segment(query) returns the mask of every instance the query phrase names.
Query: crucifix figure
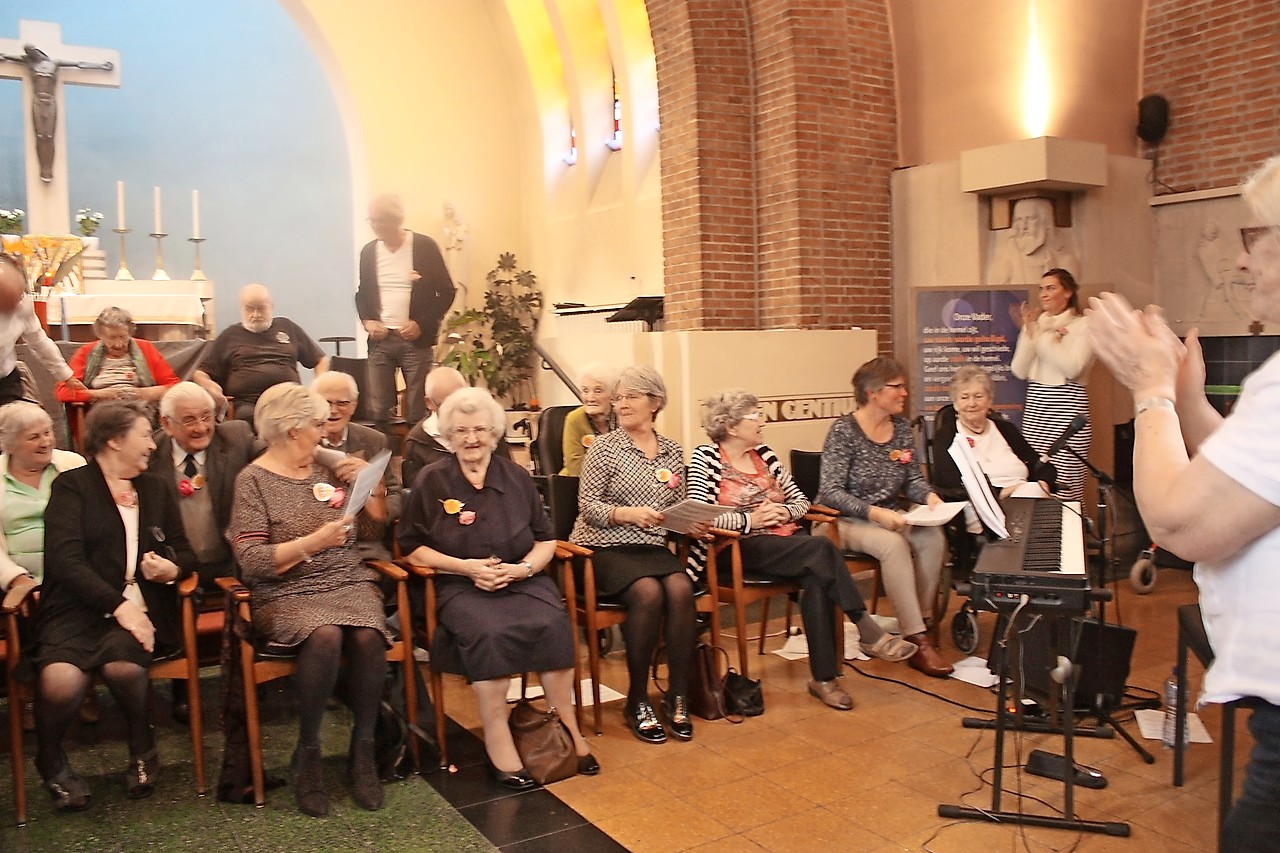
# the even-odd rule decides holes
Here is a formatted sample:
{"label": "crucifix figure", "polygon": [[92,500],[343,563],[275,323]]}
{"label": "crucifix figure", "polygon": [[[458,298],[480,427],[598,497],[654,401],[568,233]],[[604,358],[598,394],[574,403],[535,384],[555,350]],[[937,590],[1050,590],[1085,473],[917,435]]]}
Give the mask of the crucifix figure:
{"label": "crucifix figure", "polygon": [[53,162],[55,151],[55,133],[57,121],[57,103],[55,99],[58,72],[60,68],[72,67],[84,70],[112,71],[115,65],[111,62],[97,63],[53,59],[33,44],[25,44],[23,56],[14,56],[0,53],[0,60],[25,63],[31,73],[33,92],[32,117],[34,128],[36,149],[40,170],[40,179],[47,183],[53,180]]}
{"label": "crucifix figure", "polygon": [[52,22],[23,20],[19,22],[18,40],[0,38],[0,78],[21,79],[24,89],[26,176],[28,227],[31,233],[64,233],[70,226],[66,158],[54,156],[65,149],[65,120],[61,120],[64,83],[112,87],[120,86],[119,54],[113,50],[63,44],[60,25]]}

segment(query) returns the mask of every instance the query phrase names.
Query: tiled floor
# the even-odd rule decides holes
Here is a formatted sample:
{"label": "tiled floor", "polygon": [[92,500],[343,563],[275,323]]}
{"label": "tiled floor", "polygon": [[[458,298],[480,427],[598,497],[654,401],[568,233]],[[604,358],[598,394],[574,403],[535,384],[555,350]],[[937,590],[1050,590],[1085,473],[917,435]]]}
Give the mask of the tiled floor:
{"label": "tiled floor", "polygon": [[[648,851],[816,850],[831,847],[857,851],[1014,849],[1108,851],[1177,853],[1213,849],[1216,829],[1217,745],[1191,746],[1185,787],[1171,787],[1171,753],[1155,741],[1143,741],[1157,759],[1147,766],[1123,740],[1076,739],[1077,761],[1103,769],[1109,784],[1104,790],[1076,790],[1076,814],[1083,820],[1129,822],[1132,837],[1118,838],[1061,830],[948,820],[937,817],[938,804],[957,803],[990,808],[994,733],[961,728],[962,717],[991,714],[993,694],[958,681],[929,679],[901,664],[862,662],[843,679],[857,706],[848,714],[827,709],[806,693],[807,665],[768,654],[751,661],[752,675],[764,678],[767,713],[742,724],[698,722],[694,741],[653,746],[636,741],[623,726],[618,702],[604,707],[604,737],[589,738],[604,770],[597,778],[578,777],[552,786],[549,791],[627,848]],[[1171,669],[1176,649],[1175,607],[1196,599],[1189,572],[1162,569],[1154,593],[1138,597],[1125,581],[1117,587],[1123,623],[1139,630],[1128,684],[1158,692]],[[1061,808],[1062,784],[1006,770],[1004,810],[1018,810],[1018,790]],[[1005,764],[1037,748],[1061,753],[1061,736],[1022,734],[1008,737]],[[475,726],[474,704],[460,680],[452,679],[446,693],[449,711],[466,726]],[[625,688],[625,666],[617,653],[608,660],[602,681],[616,688]],[[1243,765],[1251,744],[1240,716],[1236,765]],[[1201,712],[1211,733],[1216,734],[1220,718],[1216,707]],[[981,615],[984,649],[995,616]],[[1023,798],[1024,810],[1053,813],[1043,805]],[[1202,673],[1193,661],[1190,682],[1197,687]],[[944,654],[960,657],[944,636]]]}
{"label": "tiled floor", "polygon": [[[95,788],[95,809],[80,815],[54,815],[42,790],[30,779],[31,819],[27,829],[14,830],[0,817],[0,850],[259,850],[436,849],[575,850],[711,851],[844,849],[853,851],[1024,849],[1179,853],[1212,849],[1216,824],[1217,746],[1191,746],[1185,788],[1171,787],[1171,754],[1146,741],[1158,760],[1149,767],[1121,740],[1077,739],[1077,760],[1103,769],[1110,785],[1102,791],[1076,789],[1076,811],[1080,819],[1129,822],[1131,838],[1079,835],[1072,831],[946,820],[936,816],[939,803],[989,806],[993,734],[962,728],[963,716],[987,716],[995,701],[989,692],[958,682],[927,679],[905,666],[866,661],[847,671],[845,684],[857,703],[852,713],[833,712],[806,694],[807,664],[768,655],[751,659],[752,675],[764,678],[767,714],[740,724],[699,722],[692,743],[641,744],[624,729],[618,702],[604,707],[605,736],[589,740],[604,769],[598,778],[576,777],[541,791],[513,795],[490,782],[482,771],[483,749],[472,733],[456,728],[450,738],[451,760],[460,770],[387,786],[387,808],[375,815],[356,809],[344,792],[335,794],[334,815],[321,822],[297,814],[288,789],[274,792],[265,811],[192,797],[183,730],[169,727],[161,711],[162,746],[171,769],[154,798],[139,802],[125,801],[116,774],[122,749],[109,712],[100,726],[81,731],[72,756]],[[1139,631],[1129,684],[1157,691],[1168,676],[1175,652],[1175,607],[1196,597],[1189,573],[1165,569],[1150,596],[1136,596],[1125,583],[1117,588],[1124,622]],[[267,736],[268,766],[284,774],[295,724],[286,697],[277,697]],[[1017,789],[1060,807],[1061,785],[1008,769],[1003,809],[1018,809]],[[345,711],[334,711],[326,731],[326,764],[334,792],[340,792],[346,729]],[[473,697],[461,679],[447,678],[446,704],[451,716],[466,729],[478,731]],[[1061,737],[1026,734],[1009,738],[1006,765],[1035,748],[1061,752]],[[624,665],[617,653],[606,661],[603,681],[617,689],[625,685]],[[206,742],[211,782],[216,777],[222,738],[212,730]],[[1243,765],[1250,743],[1241,716],[1236,765]],[[7,779],[0,779],[0,815],[8,813]],[[1203,711],[1210,732],[1217,734],[1218,711]],[[995,618],[981,616],[984,648]],[[216,703],[216,679],[206,679],[206,695]],[[1046,813],[1049,809],[1027,798],[1022,808]],[[1190,681],[1197,686],[1202,672],[1193,663]],[[958,658],[946,637],[943,652]]]}

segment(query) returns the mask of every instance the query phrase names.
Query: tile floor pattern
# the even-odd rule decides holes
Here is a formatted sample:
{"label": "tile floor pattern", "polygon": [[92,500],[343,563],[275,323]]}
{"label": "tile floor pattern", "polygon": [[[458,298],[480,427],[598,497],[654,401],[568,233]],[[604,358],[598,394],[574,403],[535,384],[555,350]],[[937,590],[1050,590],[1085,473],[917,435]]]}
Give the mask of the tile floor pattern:
{"label": "tile floor pattern", "polygon": [[[1216,828],[1217,746],[1191,746],[1185,788],[1171,787],[1171,753],[1148,741],[1157,763],[1148,766],[1121,740],[1077,739],[1077,760],[1104,769],[1110,785],[1101,791],[1076,790],[1077,816],[1089,820],[1130,822],[1132,837],[1116,838],[1059,830],[951,821],[936,816],[940,802],[990,806],[988,785],[993,734],[961,728],[960,719],[976,713],[921,693],[915,687],[988,712],[993,695],[960,682],[927,679],[905,666],[876,661],[858,664],[864,674],[900,681],[875,680],[849,670],[844,680],[857,705],[848,714],[829,710],[807,695],[807,664],[752,654],[752,675],[764,678],[767,713],[742,724],[698,722],[694,742],[651,746],[635,740],[624,728],[618,702],[604,707],[604,737],[588,736],[604,772],[596,778],[577,777],[540,792],[508,795],[485,778],[479,740],[456,727],[449,743],[458,772],[388,786],[386,809],[374,815],[360,810],[339,792],[330,818],[320,822],[297,814],[288,789],[272,793],[266,810],[195,799],[184,753],[185,731],[162,722],[164,753],[175,765],[152,800],[128,802],[118,788],[117,766],[124,752],[110,718],[78,735],[72,758],[94,786],[95,808],[80,815],[54,815],[44,792],[30,781],[30,822],[22,831],[8,825],[8,766],[0,765],[0,850],[463,850],[499,847],[509,850],[778,851],[835,848],[854,851],[1022,849],[1180,853],[1213,849]],[[1153,594],[1139,597],[1124,583],[1118,589],[1124,623],[1139,629],[1129,684],[1158,691],[1171,670],[1176,644],[1175,607],[1196,598],[1189,572],[1162,570]],[[293,742],[288,701],[276,701],[266,740],[269,764],[283,774]],[[347,719],[340,710],[329,715],[325,746],[331,790],[340,791]],[[1061,806],[1061,784],[1007,771],[1005,809],[1017,809],[1016,789]],[[473,699],[461,678],[446,678],[446,708],[459,725],[478,732]],[[1015,748],[1061,751],[1061,737],[1025,734],[1009,741],[1008,764]],[[617,653],[606,660],[602,681],[625,690],[625,665]],[[213,731],[207,739],[211,780],[216,777],[222,739]],[[1242,767],[1251,745],[1240,714],[1236,763]],[[1210,732],[1216,735],[1220,715],[1212,708],[1202,712]],[[214,701],[217,679],[206,679],[206,694]],[[1202,672],[1193,661],[1189,678],[1197,686]],[[982,615],[983,632],[991,632],[994,616]],[[959,656],[944,636],[944,654]],[[1024,799],[1026,810],[1046,808]]]}

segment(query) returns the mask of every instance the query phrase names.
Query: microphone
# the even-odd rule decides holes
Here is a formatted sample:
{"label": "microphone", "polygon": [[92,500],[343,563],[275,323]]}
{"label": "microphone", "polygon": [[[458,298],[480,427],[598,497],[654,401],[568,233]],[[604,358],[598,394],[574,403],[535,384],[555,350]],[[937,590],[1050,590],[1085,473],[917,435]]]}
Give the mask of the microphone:
{"label": "microphone", "polygon": [[1063,449],[1073,437],[1087,425],[1087,417],[1081,414],[1073,418],[1059,437],[1038,457],[1043,464],[1049,462],[1051,457]]}

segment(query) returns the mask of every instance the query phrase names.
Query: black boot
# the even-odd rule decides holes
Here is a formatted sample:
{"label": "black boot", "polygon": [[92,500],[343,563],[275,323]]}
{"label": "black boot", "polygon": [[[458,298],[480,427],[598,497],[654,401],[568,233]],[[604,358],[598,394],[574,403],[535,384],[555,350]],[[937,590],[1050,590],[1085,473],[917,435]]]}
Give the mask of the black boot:
{"label": "black boot", "polygon": [[321,751],[319,745],[307,746],[300,745],[295,751],[292,761],[294,776],[295,798],[300,811],[312,817],[322,817],[328,815],[329,799],[323,784],[323,772]]}
{"label": "black boot", "polygon": [[374,742],[373,738],[364,738],[357,740],[353,738],[350,746],[348,768],[353,799],[359,805],[368,810],[377,810],[382,807],[384,795],[382,783],[379,777],[375,759]]}

